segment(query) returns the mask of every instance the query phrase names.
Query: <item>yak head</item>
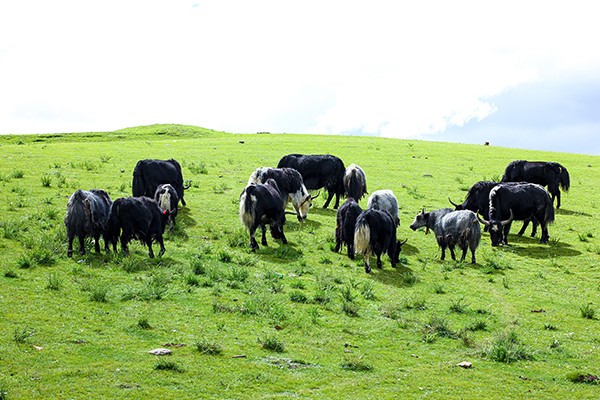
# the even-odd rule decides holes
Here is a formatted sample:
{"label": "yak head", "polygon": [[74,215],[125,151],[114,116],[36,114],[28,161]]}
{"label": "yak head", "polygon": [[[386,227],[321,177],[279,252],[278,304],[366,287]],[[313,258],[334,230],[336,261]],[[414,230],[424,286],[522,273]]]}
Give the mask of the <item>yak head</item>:
{"label": "yak head", "polygon": [[496,247],[502,244],[506,244],[506,242],[503,231],[505,226],[511,224],[514,218],[512,210],[510,210],[510,217],[506,220],[490,219],[489,221],[481,218],[478,213],[477,216],[479,222],[483,224],[488,228],[490,236],[492,246]]}
{"label": "yak head", "polygon": [[303,194],[298,195],[298,193],[294,196],[293,203],[294,207],[296,210],[296,214],[299,222],[303,221],[307,218],[309,210],[312,206],[312,201],[319,196],[320,192],[315,196],[312,196],[303,186],[300,192]]}
{"label": "yak head", "polygon": [[[413,222],[411,223],[410,227],[414,232],[418,229],[423,227],[427,227],[428,220],[429,216],[429,213],[426,213],[424,207],[421,212],[417,214]],[[428,232],[428,228],[426,232],[427,234]]]}

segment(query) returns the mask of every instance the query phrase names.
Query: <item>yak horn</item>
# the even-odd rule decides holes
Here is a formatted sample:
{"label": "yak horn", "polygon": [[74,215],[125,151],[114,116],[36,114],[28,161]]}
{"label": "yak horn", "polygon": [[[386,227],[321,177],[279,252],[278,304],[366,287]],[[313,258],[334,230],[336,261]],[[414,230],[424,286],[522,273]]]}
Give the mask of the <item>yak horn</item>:
{"label": "yak horn", "polygon": [[501,220],[501,225],[504,226],[508,225],[509,224],[514,220],[514,216],[511,208],[510,211],[510,216],[508,220],[502,221]]}
{"label": "yak horn", "polygon": [[311,194],[311,200],[313,200],[317,198],[318,196],[319,198],[320,192],[321,191],[319,191],[316,196],[312,196]]}
{"label": "yak horn", "polygon": [[456,208],[460,207],[459,206],[459,205],[455,203],[448,197],[449,202]]}
{"label": "yak horn", "polygon": [[477,220],[478,218],[479,222],[486,226],[489,226],[490,225],[489,221],[485,221],[487,220],[481,218],[479,213],[475,214],[477,215]]}

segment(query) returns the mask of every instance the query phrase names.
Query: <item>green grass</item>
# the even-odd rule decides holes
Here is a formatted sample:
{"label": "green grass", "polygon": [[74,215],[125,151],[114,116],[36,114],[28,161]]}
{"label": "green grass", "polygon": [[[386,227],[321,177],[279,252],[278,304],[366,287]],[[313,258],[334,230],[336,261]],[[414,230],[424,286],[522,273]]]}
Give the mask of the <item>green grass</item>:
{"label": "green grass", "polygon": [[[431,398],[435,399],[484,398],[597,398],[598,388],[590,379],[599,375],[597,299],[600,294],[600,199],[592,188],[600,187],[600,157],[471,145],[356,137],[301,135],[237,135],[180,125],[155,125],[112,132],[0,137],[0,201],[2,212],[0,220],[0,342],[2,369],[0,391],[5,398],[171,398],[229,398],[244,399],[289,397],[312,398]],[[304,224],[289,215],[285,227],[288,246],[271,239],[254,254],[239,219],[239,194],[256,166],[275,166],[282,155],[295,152],[336,154],[347,164],[356,163],[365,170],[370,191],[385,188],[395,191],[400,207],[399,239],[406,240],[397,270],[384,254],[382,268],[365,275],[362,257],[351,260],[345,255],[331,252],[337,211],[322,208],[324,195],[317,198]],[[514,159],[558,161],[571,173],[571,188],[549,229],[550,245],[539,245],[539,237],[516,237],[520,222],[514,224],[508,247],[491,248],[488,233],[483,233],[476,264],[439,261],[440,252],[433,236],[407,227],[419,210],[449,207],[448,197],[459,202],[472,182],[501,176],[506,165]],[[150,261],[145,247],[134,241],[130,246],[130,255],[94,253],[91,241],[86,242],[87,254],[67,257],[63,220],[69,196],[77,189],[104,188],[115,199],[130,194],[132,169],[140,158],[172,158],[181,161],[184,179],[193,181],[185,196],[188,206],[180,209],[175,231],[165,233],[165,256]],[[146,352],[169,343],[180,343],[171,356],[157,359]],[[301,360],[306,367],[298,369],[268,361],[280,351],[291,360]],[[455,365],[467,359],[475,367],[466,371]]]}

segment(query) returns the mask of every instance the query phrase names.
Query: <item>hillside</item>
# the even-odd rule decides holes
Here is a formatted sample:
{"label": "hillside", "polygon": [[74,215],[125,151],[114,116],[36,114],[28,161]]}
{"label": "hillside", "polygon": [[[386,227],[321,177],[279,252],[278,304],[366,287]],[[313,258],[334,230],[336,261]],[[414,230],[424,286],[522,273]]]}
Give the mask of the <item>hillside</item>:
{"label": "hillside", "polygon": [[[599,377],[600,211],[599,157],[447,143],[356,137],[276,134],[234,134],[181,125],[156,125],[103,133],[0,136],[0,202],[3,211],[0,220],[0,364],[0,398],[285,398],[472,398],[597,398],[599,383],[578,376]],[[304,224],[290,216],[285,226],[288,246],[271,239],[255,253],[249,251],[249,239],[239,220],[239,195],[255,167],[274,166],[284,154],[295,153],[332,154],[364,168],[369,192],[384,188],[394,190],[400,205],[399,239],[407,239],[395,271],[384,255],[382,269],[365,274],[362,260],[333,252],[336,210],[322,208],[323,195],[317,198]],[[499,180],[508,162],[517,159],[556,161],[568,168],[572,185],[549,228],[550,243],[542,246],[537,238],[515,236],[522,223],[514,222],[508,247],[491,248],[489,235],[484,232],[475,265],[439,260],[440,252],[433,236],[408,228],[418,211],[449,207],[448,198],[462,202],[470,185],[480,180]],[[131,195],[132,170],[139,159],[178,159],[191,186],[186,192],[187,207],[181,209],[174,232],[166,232],[166,255],[151,260],[139,242],[131,243],[131,255],[95,253],[90,242],[85,256],[67,257],[64,219],[68,197],[77,189],[104,188],[113,199]],[[147,352],[158,347],[169,347],[173,355],[160,357]],[[462,361],[472,362],[470,369],[455,366]]]}

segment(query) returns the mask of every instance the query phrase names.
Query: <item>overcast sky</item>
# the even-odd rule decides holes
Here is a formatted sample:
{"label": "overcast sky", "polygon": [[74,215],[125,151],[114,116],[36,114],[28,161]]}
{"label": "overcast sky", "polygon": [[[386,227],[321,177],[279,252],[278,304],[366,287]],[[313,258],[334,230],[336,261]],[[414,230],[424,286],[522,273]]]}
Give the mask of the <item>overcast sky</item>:
{"label": "overcast sky", "polygon": [[50,133],[84,131],[104,131],[158,123],[180,123],[239,133],[263,131],[295,133],[351,134],[473,143],[489,142],[499,146],[595,154],[600,155],[600,28],[596,3],[588,1],[453,1],[251,0],[98,0],[5,0],[0,4],[0,133]]}

